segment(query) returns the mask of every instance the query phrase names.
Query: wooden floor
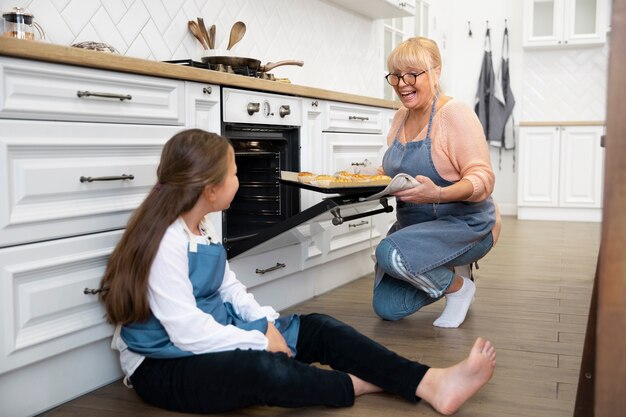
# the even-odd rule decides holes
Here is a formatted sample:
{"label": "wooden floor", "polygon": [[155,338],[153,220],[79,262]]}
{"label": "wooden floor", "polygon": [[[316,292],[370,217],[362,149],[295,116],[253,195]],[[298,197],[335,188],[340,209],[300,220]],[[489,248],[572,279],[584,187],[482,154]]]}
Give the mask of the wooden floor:
{"label": "wooden floor", "polygon": [[[525,416],[572,417],[588,309],[600,239],[600,223],[582,223],[521,221],[508,216],[503,222],[502,234],[497,245],[481,263],[476,273],[477,295],[464,324],[458,329],[439,329],[431,326],[442,310],[444,302],[439,302],[399,322],[385,322],[376,317],[371,308],[372,277],[368,276],[290,309],[299,312],[326,312],[354,326],[364,333],[407,357],[435,366],[447,366],[463,358],[476,337],[482,336],[492,340],[497,349],[497,367],[493,379],[455,415],[460,416],[500,417]],[[303,409],[256,407],[225,414],[229,416],[316,416],[328,417],[433,416],[438,415],[425,402],[415,405],[388,394],[375,394],[357,398],[354,407],[343,409],[318,407]],[[46,417],[88,416],[93,417],[171,417],[188,415],[168,412],[143,404],[133,391],[126,388],[118,381],[46,413]]]}

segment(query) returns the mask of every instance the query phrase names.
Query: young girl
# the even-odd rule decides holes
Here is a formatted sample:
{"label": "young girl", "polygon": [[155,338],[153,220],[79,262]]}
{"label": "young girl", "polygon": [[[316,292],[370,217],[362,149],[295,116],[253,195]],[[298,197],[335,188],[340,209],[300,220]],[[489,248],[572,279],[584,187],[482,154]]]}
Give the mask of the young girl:
{"label": "young girl", "polygon": [[[432,368],[403,358],[335,319],[321,314],[281,317],[273,308],[259,305],[229,268],[224,250],[206,216],[228,208],[238,188],[234,151],[226,138],[194,128],[177,134],[166,143],[157,172],[158,182],[132,217],[122,238],[113,253],[102,281],[103,297],[108,320],[118,326],[113,342],[119,351],[126,384],[131,384],[142,399],[151,404],[179,412],[202,413],[218,412],[254,405],[297,407],[315,405],[352,406],[355,396],[385,390],[414,402],[424,399],[442,414],[452,414],[491,378],[495,365],[496,352],[490,342],[478,338],[466,359],[450,368]],[[310,365],[315,362],[330,365],[331,370]]]}

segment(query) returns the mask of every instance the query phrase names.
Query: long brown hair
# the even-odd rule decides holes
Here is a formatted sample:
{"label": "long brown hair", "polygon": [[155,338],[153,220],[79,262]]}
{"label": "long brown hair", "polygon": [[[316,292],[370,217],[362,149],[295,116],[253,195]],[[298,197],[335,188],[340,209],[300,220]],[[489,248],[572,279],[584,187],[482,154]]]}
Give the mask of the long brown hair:
{"label": "long brown hair", "polygon": [[101,282],[101,288],[105,289],[100,296],[100,301],[104,303],[107,320],[115,324],[126,324],[136,321],[143,321],[149,319],[150,311],[147,295],[148,279],[151,266],[166,230],[181,214],[193,208],[206,185],[218,185],[224,181],[228,168],[228,151],[231,146],[227,138],[198,129],[191,129],[176,134],[164,146],[157,172],[158,182],[143,202],[134,212],[121,239],[112,254]]}

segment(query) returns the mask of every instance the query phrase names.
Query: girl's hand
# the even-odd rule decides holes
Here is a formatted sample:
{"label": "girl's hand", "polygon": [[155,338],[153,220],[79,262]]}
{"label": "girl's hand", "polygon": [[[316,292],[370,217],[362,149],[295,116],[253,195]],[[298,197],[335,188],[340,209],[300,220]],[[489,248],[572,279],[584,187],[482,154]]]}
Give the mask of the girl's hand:
{"label": "girl's hand", "polygon": [[378,166],[380,167],[377,167],[377,174],[380,175],[386,175],[382,166]]}
{"label": "girl's hand", "polygon": [[272,352],[281,352],[285,353],[290,357],[292,356],[292,352],[287,345],[285,340],[281,333],[278,330],[273,323],[269,322],[268,323],[266,334],[266,336],[268,339],[268,344],[267,351]]}
{"label": "girl's hand", "polygon": [[440,203],[441,193],[441,188],[435,184],[429,177],[419,175],[415,177],[418,182],[420,182],[420,185],[409,189],[396,192],[393,195],[397,197],[402,201],[420,204],[427,203]]}

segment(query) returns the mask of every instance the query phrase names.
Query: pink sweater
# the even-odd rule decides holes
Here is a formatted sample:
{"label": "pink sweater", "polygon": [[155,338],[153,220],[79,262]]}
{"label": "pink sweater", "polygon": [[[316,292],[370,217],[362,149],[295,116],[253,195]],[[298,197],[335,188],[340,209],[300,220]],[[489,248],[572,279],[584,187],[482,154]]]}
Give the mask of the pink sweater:
{"label": "pink sweater", "polygon": [[[484,200],[490,196],[493,191],[495,180],[495,175],[492,169],[489,150],[482,126],[476,115],[471,108],[462,102],[452,99],[443,105],[434,115],[431,133],[433,163],[441,177],[452,182],[456,182],[462,179],[468,179],[473,185],[473,194],[466,200],[475,202]],[[393,142],[402,128],[408,112],[407,108],[401,107],[395,114],[387,140],[389,145]],[[496,204],[497,215],[496,224],[494,228],[494,242],[499,234],[500,218],[499,211]],[[427,125],[418,135],[416,140],[422,140],[426,137]]]}
{"label": "pink sweater", "polygon": [[[456,182],[464,178],[470,181],[473,185],[474,190],[468,201],[481,201],[487,198],[492,193],[495,182],[495,176],[491,166],[488,145],[481,125],[475,113],[464,103],[453,99],[444,104],[434,115],[431,133],[433,162],[439,174],[445,179],[452,182]],[[406,108],[402,107],[396,113],[388,137],[388,144],[392,143],[402,128],[408,112]],[[416,140],[421,140],[426,137],[427,125],[418,135]]]}

